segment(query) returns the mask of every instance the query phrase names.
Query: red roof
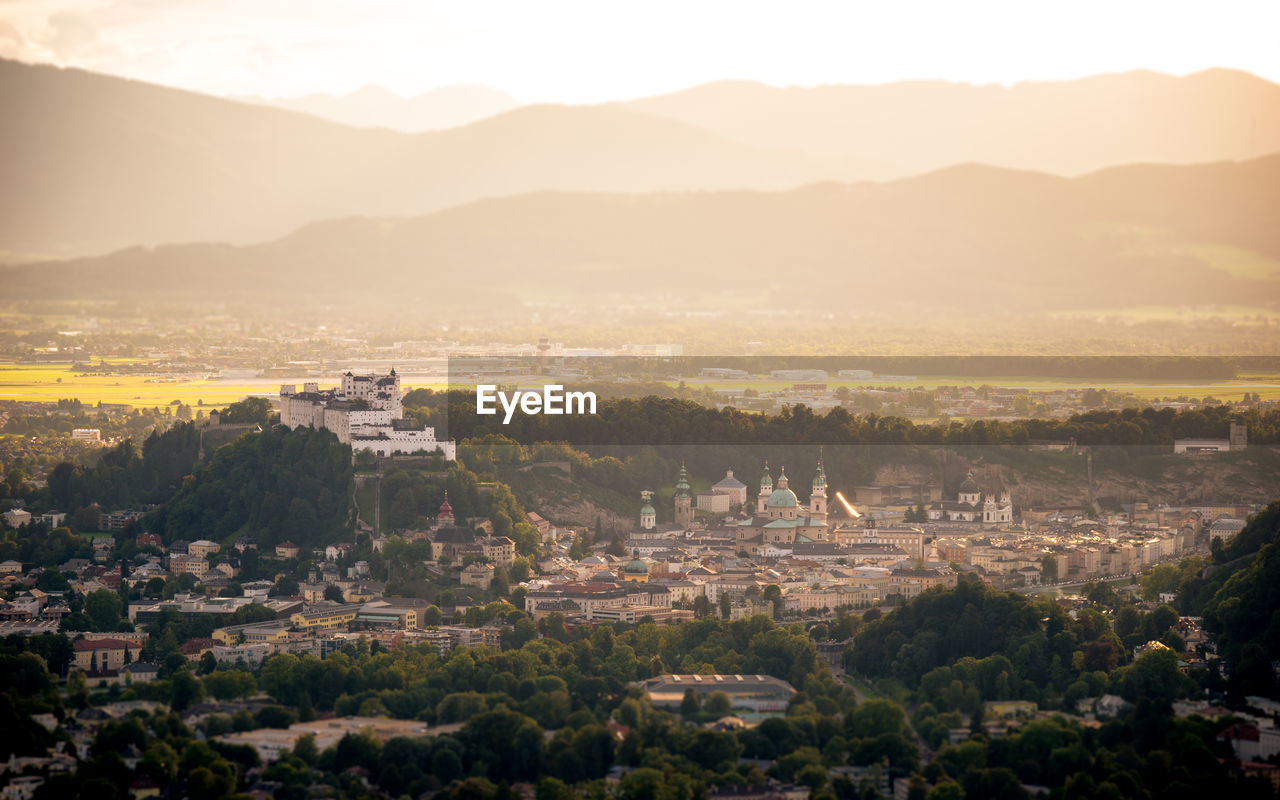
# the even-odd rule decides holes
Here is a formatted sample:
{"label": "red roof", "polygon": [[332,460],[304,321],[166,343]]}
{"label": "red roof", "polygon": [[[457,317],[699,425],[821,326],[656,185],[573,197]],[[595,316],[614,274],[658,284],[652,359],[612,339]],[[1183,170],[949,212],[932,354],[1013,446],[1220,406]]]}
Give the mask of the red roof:
{"label": "red roof", "polygon": [[444,499],[439,509],[439,513],[444,514],[452,514],[452,508],[448,500],[447,491],[444,498]]}
{"label": "red roof", "polygon": [[1218,740],[1230,740],[1259,741],[1260,737],[1259,731],[1256,726],[1242,723],[1238,723],[1228,727],[1218,734]]}
{"label": "red roof", "polygon": [[118,639],[102,639],[96,640],[82,639],[74,642],[73,647],[75,651],[110,650],[125,649],[134,645],[130,642]]}

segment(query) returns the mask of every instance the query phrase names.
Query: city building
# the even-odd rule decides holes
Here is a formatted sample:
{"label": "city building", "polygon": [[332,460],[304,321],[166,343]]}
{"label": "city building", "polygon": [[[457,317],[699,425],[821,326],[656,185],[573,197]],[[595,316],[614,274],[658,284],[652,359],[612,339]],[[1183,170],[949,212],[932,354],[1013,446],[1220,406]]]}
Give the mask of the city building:
{"label": "city building", "polygon": [[985,493],[980,489],[971,471],[959,488],[957,501],[943,501],[932,504],[927,510],[929,521],[938,521],[979,523],[985,526],[996,526],[1012,524],[1013,518],[1013,507],[1010,495],[1002,484],[992,491]]}
{"label": "city building", "polygon": [[796,691],[787,681],[767,675],[728,675],[666,674],[647,679],[634,684],[646,693],[653,705],[665,708],[679,708],[686,691],[692,689],[702,701],[712,692],[720,691],[728,695],[732,707],[758,713],[784,713]]}

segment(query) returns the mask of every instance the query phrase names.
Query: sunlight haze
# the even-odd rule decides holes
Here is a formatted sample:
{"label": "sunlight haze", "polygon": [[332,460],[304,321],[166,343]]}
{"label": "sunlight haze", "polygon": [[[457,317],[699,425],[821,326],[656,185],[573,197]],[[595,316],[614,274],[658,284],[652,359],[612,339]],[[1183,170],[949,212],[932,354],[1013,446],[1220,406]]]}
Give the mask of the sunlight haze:
{"label": "sunlight haze", "polygon": [[372,83],[406,96],[456,84],[484,84],[507,92],[522,102],[590,103],[635,98],[725,79],[749,79],[772,85],[871,84],[923,79],[1006,85],[1029,80],[1068,80],[1096,74],[1145,69],[1180,75],[1215,67],[1233,68],[1280,82],[1280,5],[1263,2],[1194,3],[1178,2],[1088,3],[951,2],[766,4],[725,2],[632,4],[612,2],[491,3],[316,0],[309,2],[102,0],[0,3],[0,57],[70,66],[214,94],[289,97],[316,93],[345,94]]}

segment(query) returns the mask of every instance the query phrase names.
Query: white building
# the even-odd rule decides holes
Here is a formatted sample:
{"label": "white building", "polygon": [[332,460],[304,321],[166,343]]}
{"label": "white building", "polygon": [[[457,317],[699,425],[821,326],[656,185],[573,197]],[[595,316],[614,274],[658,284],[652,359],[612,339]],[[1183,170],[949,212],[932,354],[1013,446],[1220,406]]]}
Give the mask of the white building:
{"label": "white building", "polygon": [[354,451],[368,450],[380,456],[426,452],[440,452],[448,461],[456,458],[456,443],[436,439],[434,428],[415,428],[403,420],[402,398],[399,375],[393,370],[386,376],[344,374],[340,388],[321,391],[316,383],[305,383],[300,393],[295,385],[282,385],[280,391],[281,424],[290,427],[309,426],[333,431],[340,441],[351,446]]}
{"label": "white building", "polygon": [[2,516],[5,523],[8,527],[16,528],[30,523],[32,519],[32,515],[27,511],[23,509],[13,509],[4,512]]}

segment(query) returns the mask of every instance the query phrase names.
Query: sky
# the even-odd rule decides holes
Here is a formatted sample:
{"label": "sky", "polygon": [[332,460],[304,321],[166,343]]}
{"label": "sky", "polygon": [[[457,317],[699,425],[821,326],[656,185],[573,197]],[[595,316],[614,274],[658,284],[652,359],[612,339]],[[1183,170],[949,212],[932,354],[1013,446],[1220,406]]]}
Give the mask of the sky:
{"label": "sky", "polygon": [[0,57],[71,66],[214,94],[289,97],[313,93],[342,94],[374,83],[406,96],[457,84],[483,84],[507,91],[522,102],[591,103],[657,94],[715,80],[750,79],[773,85],[876,84],[915,79],[941,79],[979,84],[1068,79],[1140,68],[1180,75],[1215,67],[1241,69],[1280,84],[1280,2],[1257,0],[1243,2],[995,0],[987,2],[892,0],[839,2],[720,0],[621,2],[613,0],[0,0]]}

